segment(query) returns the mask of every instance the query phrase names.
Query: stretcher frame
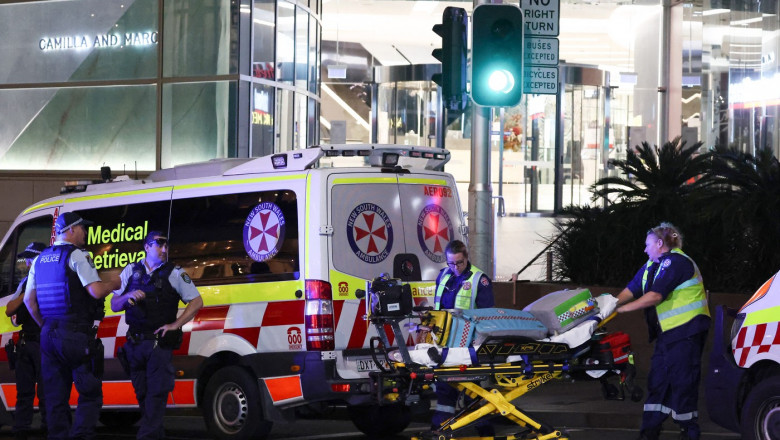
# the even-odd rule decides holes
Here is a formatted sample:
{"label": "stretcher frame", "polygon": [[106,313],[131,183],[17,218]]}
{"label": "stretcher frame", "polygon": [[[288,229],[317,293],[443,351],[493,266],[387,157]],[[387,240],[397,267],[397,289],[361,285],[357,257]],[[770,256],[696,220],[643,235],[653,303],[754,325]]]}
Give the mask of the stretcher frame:
{"label": "stretcher frame", "polygon": [[[373,315],[367,317],[379,334],[370,340],[372,357],[379,370],[371,373],[373,392],[380,404],[418,404],[423,395],[432,393],[432,384],[438,381],[448,382],[474,400],[464,408],[445,421],[437,430],[419,433],[413,440],[522,440],[548,440],[552,439],[569,440],[568,434],[533,418],[511,402],[552,380],[578,372],[593,370],[607,370],[611,372],[600,377],[605,398],[624,401],[627,390],[634,401],[642,400],[642,390],[634,384],[635,370],[632,354],[628,358],[628,362],[616,363],[610,354],[595,364],[582,363],[580,358],[589,351],[589,344],[581,348],[571,349],[565,344],[542,341],[519,337],[498,337],[487,340],[474,351],[480,364],[449,367],[431,367],[413,363],[407,347],[401,342],[396,348],[390,345],[386,327],[390,329],[396,341],[405,341],[399,323],[404,320],[419,317],[417,314],[389,317]],[[493,437],[465,437],[458,435],[484,417],[502,416],[517,425],[520,430],[512,434]],[[619,377],[619,389],[608,383],[607,378],[616,372]],[[404,362],[392,361],[390,354],[391,350],[398,350]],[[612,318],[614,314],[598,324],[599,329]],[[520,361],[505,362],[509,356]],[[490,385],[482,386],[486,381]]]}

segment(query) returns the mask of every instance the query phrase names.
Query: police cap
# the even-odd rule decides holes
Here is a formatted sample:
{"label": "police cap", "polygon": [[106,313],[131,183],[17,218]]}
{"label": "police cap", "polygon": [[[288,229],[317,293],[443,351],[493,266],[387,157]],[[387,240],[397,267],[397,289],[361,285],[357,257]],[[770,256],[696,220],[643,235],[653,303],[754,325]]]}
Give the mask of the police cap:
{"label": "police cap", "polygon": [[20,258],[30,259],[35,258],[46,248],[46,244],[39,242],[31,242],[25,249],[25,250],[18,254],[17,257]]}
{"label": "police cap", "polygon": [[94,222],[83,219],[81,216],[74,212],[66,212],[60,214],[57,219],[55,225],[55,231],[57,235],[61,234],[65,232],[73,227],[77,225],[89,226],[94,224]]}

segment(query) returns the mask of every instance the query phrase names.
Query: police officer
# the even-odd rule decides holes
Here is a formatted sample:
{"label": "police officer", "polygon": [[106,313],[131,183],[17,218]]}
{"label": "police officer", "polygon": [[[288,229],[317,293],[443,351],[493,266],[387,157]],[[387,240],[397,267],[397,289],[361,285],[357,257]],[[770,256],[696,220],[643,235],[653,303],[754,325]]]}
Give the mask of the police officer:
{"label": "police officer", "polygon": [[[43,386],[41,382],[40,326],[32,317],[23,302],[28,277],[25,277],[20,283],[16,291],[6,306],[6,315],[12,318],[15,314],[14,325],[22,327],[17,344],[15,366],[17,395],[13,431],[16,440],[27,439],[31,429],[37,385],[37,392],[41,417],[41,430],[46,433],[46,422],[45,399],[43,395]],[[38,242],[32,242],[16,257],[24,258],[28,269],[32,264],[33,260],[47,247],[42,243]]]}
{"label": "police officer", "polygon": [[682,235],[671,223],[662,223],[647,232],[645,252],[649,258],[648,262],[642,267],[624,290],[618,294],[618,314],[641,309],[645,310],[651,342],[656,339],[648,380],[648,394],[644,409],[639,439],[657,440],[664,420],[670,415],[681,429],[680,438],[698,440],[700,436],[697,407],[702,353],[710,323],[706,294],[700,272],[694,261],[682,251]]}
{"label": "police officer", "polygon": [[[491,280],[484,273],[469,262],[467,246],[461,241],[455,239],[445,247],[447,267],[441,270],[437,278],[434,305],[434,310],[449,309],[464,309],[485,308],[494,307],[494,299]],[[432,430],[437,431],[443,422],[452,416],[455,412],[458,396],[458,391],[447,383],[437,381],[436,386],[437,405],[432,420]],[[482,421],[476,427],[479,434],[486,437],[494,436],[494,429],[488,422]]]}
{"label": "police officer", "polygon": [[[101,281],[89,253],[80,247],[85,246],[87,232],[86,227],[92,224],[74,212],[60,213],[55,223],[56,240],[52,246],[44,250],[33,263],[28,278],[24,301],[32,316],[41,326],[41,359],[48,424],[48,439],[90,439],[94,437],[94,430],[102,405],[102,343],[96,338],[97,326],[104,316],[103,299],[120,285],[118,278],[107,282]],[[69,403],[71,389],[74,384],[79,394],[77,407],[72,425]]]}
{"label": "police officer", "polygon": [[[181,343],[181,327],[192,319],[203,305],[202,298],[186,272],[172,263],[167,262],[168,246],[167,238],[161,231],[150,231],[143,242],[146,255],[144,259],[126,266],[120,275],[121,287],[115,292],[110,304],[114,312],[125,310],[125,318],[128,325],[127,342],[123,347],[130,376],[142,414],[137,439],[164,439],[163,418],[168,395],[174,388],[174,372],[172,364],[172,353]],[[177,317],[180,300],[187,305],[181,315]]]}

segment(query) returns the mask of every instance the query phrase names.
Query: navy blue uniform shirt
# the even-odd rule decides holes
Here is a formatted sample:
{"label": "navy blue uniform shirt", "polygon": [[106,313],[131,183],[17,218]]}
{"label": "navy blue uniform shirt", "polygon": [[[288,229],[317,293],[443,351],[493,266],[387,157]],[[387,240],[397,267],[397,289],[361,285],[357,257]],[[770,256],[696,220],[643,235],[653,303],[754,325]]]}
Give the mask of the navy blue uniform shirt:
{"label": "navy blue uniform shirt", "polygon": [[[445,288],[440,301],[440,309],[454,309],[456,293],[459,291],[463,283],[469,280],[473,275],[470,261],[463,273],[459,276],[452,275],[445,284]],[[492,288],[492,283],[488,277],[483,274],[478,281],[478,287],[476,301],[476,308],[487,308],[494,307],[494,300]],[[439,274],[436,281],[436,285],[438,286],[444,273],[449,269],[445,268]]]}
{"label": "navy blue uniform shirt", "polygon": [[[647,276],[647,286],[641,286],[646,266],[642,266],[627,286],[637,300],[647,292],[653,291],[662,295],[665,301],[676,287],[694,276],[695,270],[690,260],[682,255],[675,253],[669,252],[664,254],[659,258],[659,262],[652,265]],[[710,317],[704,315],[700,315],[683,325],[669,330],[665,335],[666,340],[677,340],[689,337],[700,332],[709,330]],[[651,307],[644,310],[649,329],[650,341],[654,340],[662,332],[659,323],[655,307]]]}

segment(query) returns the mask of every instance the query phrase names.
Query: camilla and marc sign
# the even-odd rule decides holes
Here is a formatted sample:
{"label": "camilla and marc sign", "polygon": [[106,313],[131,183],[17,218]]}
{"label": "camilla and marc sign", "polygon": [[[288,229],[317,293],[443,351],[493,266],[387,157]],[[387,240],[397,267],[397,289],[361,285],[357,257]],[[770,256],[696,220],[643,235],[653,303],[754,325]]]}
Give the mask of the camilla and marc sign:
{"label": "camilla and marc sign", "polygon": [[51,37],[44,37],[39,39],[38,46],[41,51],[82,50],[96,48],[119,48],[133,46],[140,47],[154,45],[158,43],[158,31],[151,31],[149,32],[140,32],[101,34],[92,36],[88,35],[79,35]]}

